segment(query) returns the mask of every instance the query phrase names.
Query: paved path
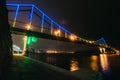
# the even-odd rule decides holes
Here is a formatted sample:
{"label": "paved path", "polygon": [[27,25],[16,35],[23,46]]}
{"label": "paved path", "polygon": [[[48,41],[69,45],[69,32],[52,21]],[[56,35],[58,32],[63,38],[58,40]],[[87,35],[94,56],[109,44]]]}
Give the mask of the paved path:
{"label": "paved path", "polygon": [[13,57],[13,59],[12,63],[9,68],[4,80],[102,80],[98,78],[98,73],[84,69],[76,72],[71,72],[67,70],[51,65],[43,62],[37,61],[36,60],[23,56],[17,55]]}
{"label": "paved path", "polygon": [[[79,80],[81,79],[76,79],[72,77],[69,75],[65,75],[61,73],[56,73],[58,72],[53,71],[47,67],[43,65],[45,64],[44,63],[42,64],[36,61],[34,61],[34,60],[27,57],[21,56],[14,56],[13,59],[13,61],[9,68],[6,78],[6,80]],[[48,63],[47,65],[49,65]]]}

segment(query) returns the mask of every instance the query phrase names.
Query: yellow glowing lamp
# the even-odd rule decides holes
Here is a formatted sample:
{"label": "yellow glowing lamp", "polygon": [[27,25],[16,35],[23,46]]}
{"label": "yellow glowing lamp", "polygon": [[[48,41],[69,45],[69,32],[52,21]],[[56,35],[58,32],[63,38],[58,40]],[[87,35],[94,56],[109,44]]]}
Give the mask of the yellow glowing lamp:
{"label": "yellow glowing lamp", "polygon": [[26,26],[27,30],[30,30],[31,29],[31,25],[29,24]]}
{"label": "yellow glowing lamp", "polygon": [[71,34],[69,38],[72,42],[73,41],[77,40],[77,36],[76,36],[72,34],[72,36]]}
{"label": "yellow glowing lamp", "polygon": [[56,30],[54,33],[55,36],[60,36],[60,30]]}

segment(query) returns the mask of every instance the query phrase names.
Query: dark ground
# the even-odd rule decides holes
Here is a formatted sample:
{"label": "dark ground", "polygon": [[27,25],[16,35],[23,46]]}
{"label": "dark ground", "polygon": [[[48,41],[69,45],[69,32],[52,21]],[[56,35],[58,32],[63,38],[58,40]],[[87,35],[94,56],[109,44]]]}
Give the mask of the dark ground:
{"label": "dark ground", "polygon": [[34,61],[31,59],[27,57],[21,56],[14,56],[13,59],[13,61],[8,70],[8,72],[5,76],[5,80],[77,80],[77,79],[70,77],[72,76],[66,75],[52,71],[48,68],[43,65],[39,64],[39,63]]}

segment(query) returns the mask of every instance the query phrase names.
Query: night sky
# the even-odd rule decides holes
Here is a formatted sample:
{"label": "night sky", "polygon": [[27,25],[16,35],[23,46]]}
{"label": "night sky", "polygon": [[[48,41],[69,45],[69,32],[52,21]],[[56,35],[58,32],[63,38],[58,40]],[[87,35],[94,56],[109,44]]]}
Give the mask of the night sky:
{"label": "night sky", "polygon": [[7,0],[7,2],[12,3],[33,3],[37,6],[50,17],[57,22],[64,26],[65,26],[65,28],[69,30],[75,34],[83,38],[93,40],[97,40],[101,38],[102,36],[105,39],[108,45],[118,48],[120,48],[119,41],[120,43],[120,37],[119,39],[120,32],[118,28],[119,28],[120,24],[120,15],[119,11],[120,9],[119,2],[116,1],[118,0]]}

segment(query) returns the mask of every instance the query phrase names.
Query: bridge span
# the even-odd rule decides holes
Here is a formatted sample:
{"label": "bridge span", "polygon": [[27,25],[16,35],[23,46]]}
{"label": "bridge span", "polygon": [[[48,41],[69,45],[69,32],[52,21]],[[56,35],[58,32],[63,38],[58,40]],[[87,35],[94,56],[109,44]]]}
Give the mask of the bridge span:
{"label": "bridge span", "polygon": [[[100,42],[84,39],[76,35],[71,32],[70,31],[55,21],[46,14],[42,10],[33,4],[7,4],[7,7],[9,11],[9,22],[11,26],[12,37],[13,37],[13,43],[18,46],[18,45],[21,45],[20,43],[22,43],[22,46],[21,48],[23,51],[26,50],[26,48],[32,47],[36,48],[38,50],[38,47],[41,49],[45,50],[43,48],[45,45],[44,44],[48,44],[45,51],[51,50],[51,49],[55,51],[63,51],[63,49],[69,52],[75,51],[79,51],[79,50],[89,50],[90,49],[100,48],[100,51],[105,53],[106,51],[105,49],[112,51],[112,52],[118,52],[118,50]],[[29,38],[30,36],[33,36],[39,39],[37,40],[38,42],[35,43],[31,45],[30,46],[28,42],[30,39]],[[25,38],[25,40],[21,40],[22,38]],[[21,42],[18,41],[21,40]],[[23,41],[25,42],[23,43]],[[37,45],[35,46],[35,44]],[[62,44],[64,44],[64,46]],[[58,48],[59,47],[59,49]]]}

